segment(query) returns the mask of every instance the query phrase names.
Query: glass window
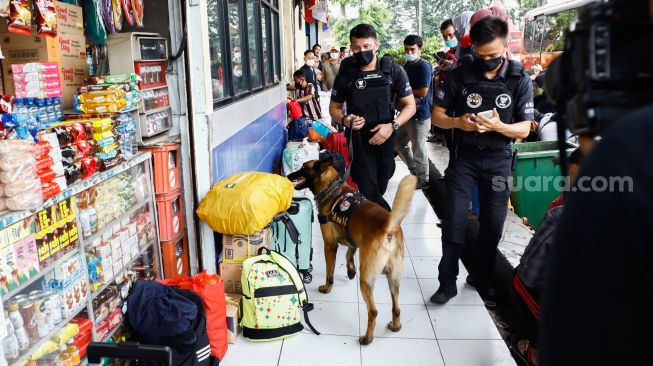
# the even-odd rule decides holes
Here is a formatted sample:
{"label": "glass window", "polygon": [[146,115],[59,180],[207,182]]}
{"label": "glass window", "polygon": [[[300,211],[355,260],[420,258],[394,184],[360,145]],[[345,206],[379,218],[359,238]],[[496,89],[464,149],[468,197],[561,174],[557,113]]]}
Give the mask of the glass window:
{"label": "glass window", "polygon": [[280,80],[281,67],[280,52],[281,45],[279,31],[279,17],[278,13],[274,12],[272,14],[273,44],[274,62],[274,82],[279,82]]}
{"label": "glass window", "polygon": [[249,90],[249,86],[247,80],[246,70],[242,67],[243,59],[244,40],[241,35],[240,16],[242,12],[241,6],[242,2],[238,0],[228,0],[228,14],[229,36],[229,42],[231,49],[231,73],[233,77],[233,88],[235,96]]}
{"label": "glass window", "polygon": [[223,24],[222,4],[222,0],[208,0],[207,5],[209,29],[210,70],[212,88],[213,100],[218,101],[230,96],[226,87],[224,76],[225,76],[224,69],[225,44]]}
{"label": "glass window", "polygon": [[273,59],[271,51],[271,41],[272,41],[270,25],[270,8],[262,3],[261,8],[261,24],[262,44],[263,54],[264,76],[265,84],[271,84],[273,79],[272,73],[273,67]]}
{"label": "glass window", "polygon": [[259,9],[256,5],[255,0],[247,0],[247,17],[248,37],[249,63],[252,89],[258,88],[262,86],[262,70],[260,64],[260,56],[259,52],[260,48],[260,40],[258,36],[259,22],[260,16],[258,16]]}

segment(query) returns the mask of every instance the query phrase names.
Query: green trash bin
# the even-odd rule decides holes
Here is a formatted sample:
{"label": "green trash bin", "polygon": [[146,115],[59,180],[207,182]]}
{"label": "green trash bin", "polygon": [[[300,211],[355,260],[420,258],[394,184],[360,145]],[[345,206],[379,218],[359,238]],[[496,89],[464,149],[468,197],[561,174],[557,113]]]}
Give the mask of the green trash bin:
{"label": "green trash bin", "polygon": [[[561,194],[561,175],[560,166],[555,164],[553,160],[559,153],[557,141],[542,141],[537,142],[513,144],[513,149],[516,153],[516,159],[513,174],[514,184],[511,196],[511,202],[518,216],[527,218],[529,224],[535,227],[539,226],[551,202]],[[568,155],[575,149],[574,145],[568,143],[567,153]]]}

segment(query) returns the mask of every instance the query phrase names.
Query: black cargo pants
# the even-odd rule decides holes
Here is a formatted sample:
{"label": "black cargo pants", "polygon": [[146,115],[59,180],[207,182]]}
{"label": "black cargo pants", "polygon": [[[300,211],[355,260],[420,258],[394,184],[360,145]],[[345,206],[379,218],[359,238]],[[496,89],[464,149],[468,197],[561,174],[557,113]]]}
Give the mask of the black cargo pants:
{"label": "black cargo pants", "polygon": [[480,284],[490,283],[496,256],[496,249],[501,238],[508,207],[507,207],[512,185],[511,174],[512,152],[511,145],[495,150],[469,145],[458,144],[450,148],[450,161],[445,173],[446,195],[442,237],[443,255],[439,265],[439,281],[441,285],[454,286],[459,270],[459,261],[465,242],[465,232],[469,219],[468,214],[474,185],[478,183],[480,210],[477,249],[473,254],[472,268],[476,281]]}
{"label": "black cargo pants", "polygon": [[371,145],[368,141],[372,138],[373,134],[368,131],[362,130],[358,132],[354,131],[351,136],[353,140],[353,162],[351,168],[351,175],[353,179],[358,185],[359,191],[368,199],[377,203],[389,211],[390,211],[390,206],[383,197],[387,189],[389,181],[394,174],[395,168],[395,162],[394,158],[396,133],[393,133],[389,139],[380,145]]}

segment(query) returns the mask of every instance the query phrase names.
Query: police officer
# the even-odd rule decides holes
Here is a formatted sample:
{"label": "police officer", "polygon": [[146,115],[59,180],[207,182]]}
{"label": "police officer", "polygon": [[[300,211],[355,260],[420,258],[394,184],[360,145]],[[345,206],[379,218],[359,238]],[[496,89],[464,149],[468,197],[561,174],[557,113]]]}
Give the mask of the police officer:
{"label": "police officer", "polygon": [[445,215],[443,222],[443,256],[439,265],[439,290],[430,298],[433,303],[444,304],[457,294],[456,281],[459,269],[458,264],[465,240],[465,231],[468,221],[468,211],[474,185],[478,183],[480,207],[478,249],[474,254],[468,283],[486,295],[493,296],[494,290],[491,281],[497,246],[502,234],[511,188],[509,184],[493,184],[494,178],[501,177],[504,183],[511,175],[512,150],[511,139],[528,137],[533,116],[533,94],[531,80],[518,62],[506,60],[508,24],[497,17],[490,16],[476,23],[470,33],[474,49],[474,60],[468,59],[448,75],[443,88],[435,93],[432,123],[446,129],[454,129],[454,144],[450,150],[450,162],[444,176],[447,189]]}
{"label": "police officer", "polygon": [[[395,167],[394,155],[395,133],[401,125],[407,123],[417,110],[408,77],[402,67],[393,62],[390,56],[378,57],[377,53],[380,45],[374,27],[368,24],[359,24],[350,31],[350,37],[352,56],[342,61],[339,75],[335,78],[329,109],[332,120],[354,130],[351,136],[353,140],[353,159],[351,174],[361,193],[370,200],[376,202],[389,211],[390,207],[383,197],[390,179],[394,173]],[[396,96],[402,108],[395,118],[394,100]],[[348,115],[343,114],[343,105],[346,101]]]}

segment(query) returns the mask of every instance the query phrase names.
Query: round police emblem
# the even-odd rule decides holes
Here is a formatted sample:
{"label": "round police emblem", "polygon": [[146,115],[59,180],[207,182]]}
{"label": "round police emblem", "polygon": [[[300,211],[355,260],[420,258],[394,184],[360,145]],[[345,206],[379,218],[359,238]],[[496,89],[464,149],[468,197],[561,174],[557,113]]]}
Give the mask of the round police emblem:
{"label": "round police emblem", "polygon": [[365,89],[366,87],[366,81],[363,79],[357,79],[355,83],[355,87],[360,90]]}
{"label": "round police emblem", "polygon": [[501,94],[496,98],[495,103],[498,108],[504,109],[510,106],[512,101],[512,99],[510,95],[505,93]]}
{"label": "round police emblem", "polygon": [[340,204],[339,208],[341,212],[347,211],[351,206],[351,203],[349,201],[345,200]]}
{"label": "round police emblem", "polygon": [[481,106],[483,100],[480,94],[476,93],[473,93],[467,96],[467,105],[471,108],[477,108]]}

